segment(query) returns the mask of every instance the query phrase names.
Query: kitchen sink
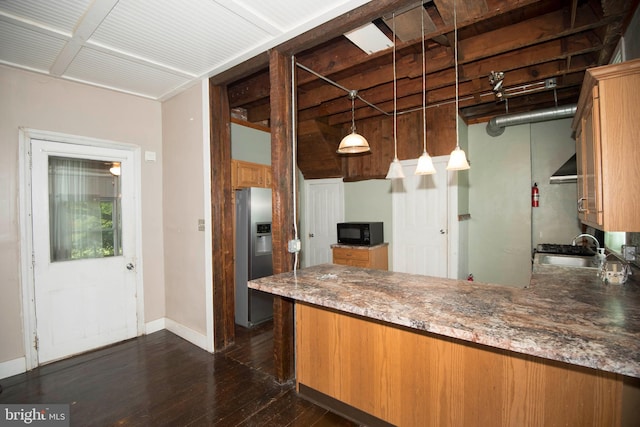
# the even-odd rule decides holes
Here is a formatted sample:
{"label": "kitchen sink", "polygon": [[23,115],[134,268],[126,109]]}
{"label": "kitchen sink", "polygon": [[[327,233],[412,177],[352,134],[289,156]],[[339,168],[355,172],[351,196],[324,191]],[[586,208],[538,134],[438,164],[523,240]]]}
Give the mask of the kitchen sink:
{"label": "kitchen sink", "polygon": [[571,267],[596,268],[596,265],[592,256],[578,256],[554,254],[543,254],[537,253],[534,260],[539,264],[554,265]]}

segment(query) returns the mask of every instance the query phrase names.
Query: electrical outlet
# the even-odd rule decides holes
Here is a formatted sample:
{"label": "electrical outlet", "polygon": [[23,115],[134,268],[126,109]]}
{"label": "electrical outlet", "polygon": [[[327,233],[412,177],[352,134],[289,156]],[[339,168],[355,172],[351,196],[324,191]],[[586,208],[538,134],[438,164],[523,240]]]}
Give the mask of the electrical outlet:
{"label": "electrical outlet", "polygon": [[637,248],[636,246],[626,245],[622,245],[622,254],[625,261],[634,261],[636,260],[637,252]]}
{"label": "electrical outlet", "polygon": [[301,241],[298,239],[293,239],[295,240],[290,240],[288,243],[288,251],[291,253],[296,253],[300,251],[301,249]]}

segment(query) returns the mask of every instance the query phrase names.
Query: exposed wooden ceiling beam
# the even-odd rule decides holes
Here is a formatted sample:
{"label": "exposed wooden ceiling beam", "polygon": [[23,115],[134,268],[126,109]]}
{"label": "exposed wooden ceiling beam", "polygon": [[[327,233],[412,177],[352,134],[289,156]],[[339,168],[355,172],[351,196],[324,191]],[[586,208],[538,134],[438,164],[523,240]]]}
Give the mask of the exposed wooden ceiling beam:
{"label": "exposed wooden ceiling beam", "polygon": [[[487,78],[491,71],[507,72],[506,86],[516,86],[555,77],[567,94],[570,88],[581,85],[581,76],[586,68],[602,64],[610,58],[630,8],[628,0],[486,0],[471,2],[455,0],[458,8],[460,95],[467,98],[461,105],[468,114],[473,114],[472,105],[489,105],[488,109],[495,108]],[[426,26],[428,103],[448,103],[454,98],[452,0],[433,0],[425,3],[408,1],[398,3],[382,2],[383,9],[374,12],[368,8],[366,23],[381,17],[389,22],[385,13],[404,8],[396,17],[396,24],[404,18],[403,39],[397,46],[398,104],[410,109],[421,104],[421,66],[420,20],[422,11]],[[390,50],[367,55],[341,35],[347,27],[334,23],[329,32],[338,35],[332,39],[325,34],[307,49],[296,52],[298,62],[349,89],[356,89],[361,96],[387,111],[391,111],[393,89]],[[328,125],[339,126],[351,120],[350,106],[345,91],[327,83],[315,75],[299,69],[297,73],[299,120],[320,119]],[[268,82],[265,69],[237,80],[229,86],[230,106],[245,108],[251,120],[261,121],[269,118]],[[360,103],[356,108],[356,117],[362,120],[382,113]],[[352,25],[358,20],[351,16]],[[515,103],[514,108],[525,108]],[[298,48],[307,46],[303,41]]]}

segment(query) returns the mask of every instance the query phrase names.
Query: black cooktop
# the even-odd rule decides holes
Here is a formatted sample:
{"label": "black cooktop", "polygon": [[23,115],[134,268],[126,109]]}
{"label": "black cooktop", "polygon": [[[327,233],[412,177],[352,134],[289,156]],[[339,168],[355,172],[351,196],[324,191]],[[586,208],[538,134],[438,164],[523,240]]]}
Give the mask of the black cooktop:
{"label": "black cooktop", "polygon": [[595,254],[595,252],[589,248],[584,246],[576,246],[564,244],[551,244],[546,243],[542,244],[537,244],[536,252],[540,253],[561,254],[570,255],[587,256],[591,256]]}

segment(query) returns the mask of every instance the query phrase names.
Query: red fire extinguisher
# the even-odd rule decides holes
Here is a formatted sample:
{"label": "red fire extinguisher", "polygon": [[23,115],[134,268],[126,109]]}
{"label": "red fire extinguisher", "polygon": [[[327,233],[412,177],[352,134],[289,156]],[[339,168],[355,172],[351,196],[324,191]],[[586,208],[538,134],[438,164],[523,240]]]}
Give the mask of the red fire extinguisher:
{"label": "red fire extinguisher", "polygon": [[534,185],[532,188],[531,196],[532,198],[532,207],[539,207],[539,190],[536,182]]}

